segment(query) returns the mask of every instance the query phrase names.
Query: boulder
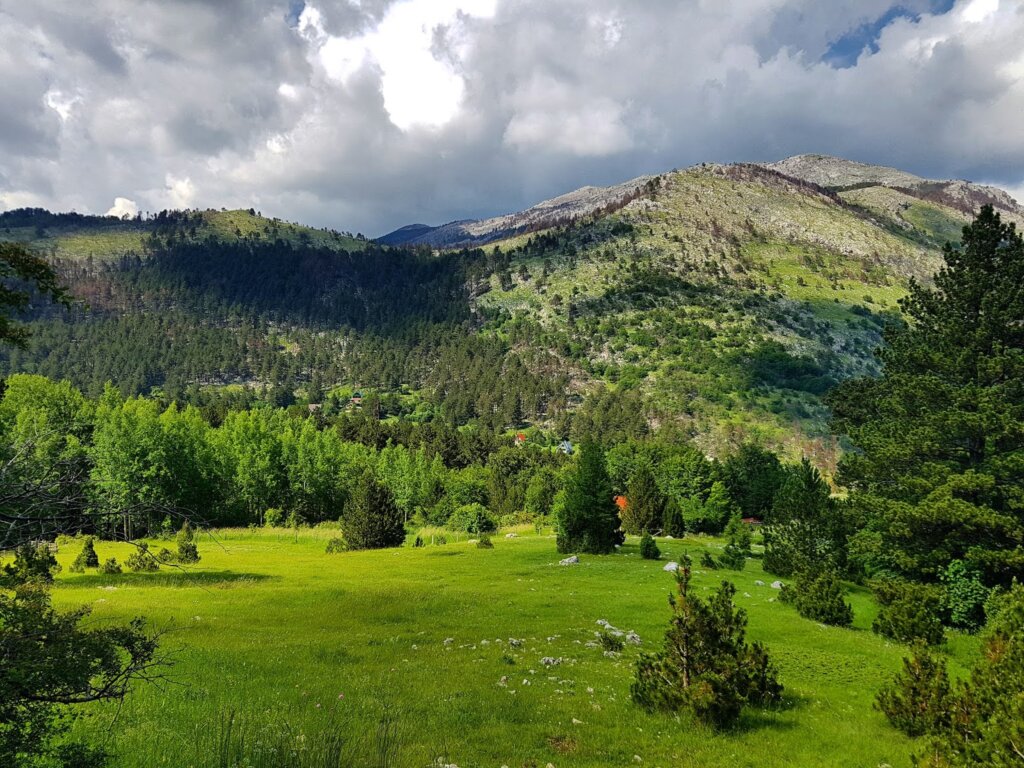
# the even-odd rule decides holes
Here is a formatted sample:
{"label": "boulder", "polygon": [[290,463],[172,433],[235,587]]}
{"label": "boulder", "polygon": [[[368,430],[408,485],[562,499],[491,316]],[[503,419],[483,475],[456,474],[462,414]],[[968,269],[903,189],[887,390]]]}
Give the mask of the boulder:
{"label": "boulder", "polygon": [[559,565],[564,566],[574,565],[579,563],[579,556],[574,555],[564,559],[559,562]]}
{"label": "boulder", "polygon": [[669,572],[674,572],[678,571],[679,567],[678,563],[673,561],[666,564],[663,568],[664,571]]}
{"label": "boulder", "polygon": [[773,582],[772,581],[771,588],[781,590],[784,586],[783,582],[777,580]]}

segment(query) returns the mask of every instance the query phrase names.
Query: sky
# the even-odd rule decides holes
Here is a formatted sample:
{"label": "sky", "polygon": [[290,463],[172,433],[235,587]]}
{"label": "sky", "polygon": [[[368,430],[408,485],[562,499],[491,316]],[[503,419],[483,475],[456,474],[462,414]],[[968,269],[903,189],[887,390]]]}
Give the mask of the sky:
{"label": "sky", "polygon": [[822,153],[893,166],[932,178],[964,178],[1000,186],[1024,202],[1024,0],[649,0],[0,0],[0,210],[28,206],[116,215],[173,208],[256,208],[268,215],[375,236],[411,222],[434,224],[511,212],[584,185],[603,185],[704,162],[771,161],[802,153]]}

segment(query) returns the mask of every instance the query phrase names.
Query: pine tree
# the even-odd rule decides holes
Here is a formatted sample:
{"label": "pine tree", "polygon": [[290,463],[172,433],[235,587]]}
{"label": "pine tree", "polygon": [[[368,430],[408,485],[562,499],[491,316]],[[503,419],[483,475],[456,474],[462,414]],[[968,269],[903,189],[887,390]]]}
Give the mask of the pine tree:
{"label": "pine tree", "polygon": [[632,535],[640,535],[646,532],[654,533],[661,529],[665,507],[665,498],[658,487],[650,467],[645,464],[636,471],[628,486],[626,497],[628,505],[620,512],[623,532]]}
{"label": "pine tree", "polygon": [[377,481],[372,472],[367,470],[362,476],[351,498],[345,508],[343,523],[345,540],[350,550],[375,549],[401,546],[405,538],[405,531],[402,513],[389,489]]}
{"label": "pine tree", "polygon": [[730,520],[725,532],[728,537],[727,544],[722,555],[719,560],[721,566],[733,570],[741,570],[746,566],[746,561],[751,555],[751,534],[749,528],[736,513]]}
{"label": "pine tree", "polygon": [[768,704],[779,700],[782,690],[776,672],[765,651],[759,644],[748,645],[745,639],[746,615],[742,609],[736,609],[732,601],[736,589],[726,581],[708,601],[702,600],[691,587],[691,562],[684,556],[676,573],[678,593],[670,598],[672,617],[662,650],[654,654],[643,654],[637,661],[635,680],[631,687],[632,700],[648,710],[689,710],[695,718],[714,727],[725,728],[736,722],[745,704]]}
{"label": "pine tree", "polygon": [[980,573],[987,587],[1024,577],[1024,510],[1019,501],[1020,457],[1024,442],[1024,287],[1024,241],[1013,225],[1007,224],[987,205],[964,231],[961,245],[944,248],[945,264],[930,287],[913,284],[901,305],[909,323],[886,331],[886,346],[879,352],[883,369],[880,377],[847,381],[831,395],[835,431],[847,434],[857,450],[844,454],[838,480],[851,490],[851,502],[868,523],[857,542],[869,572],[884,572],[935,584],[946,566],[958,559]]}
{"label": "pine tree", "polygon": [[620,523],[602,450],[596,443],[588,442],[582,445],[576,459],[576,463],[568,473],[556,509],[557,550],[562,553],[609,553],[621,542]]}
{"label": "pine tree", "polygon": [[767,519],[763,532],[765,545],[764,570],[777,575],[787,576],[805,571],[835,570],[842,571],[846,568],[846,535],[843,521],[836,503],[831,499],[829,486],[808,460],[804,459],[799,465],[787,468],[787,477],[776,495],[771,513]]}
{"label": "pine tree", "polygon": [[188,520],[185,520],[181,529],[177,536],[177,561],[184,564],[193,564],[199,562],[200,558],[196,544],[194,542],[194,533]]}
{"label": "pine tree", "polygon": [[82,549],[70,567],[71,571],[77,573],[83,573],[86,568],[94,568],[99,567],[99,560],[94,547],[94,538],[91,536],[86,536]]}

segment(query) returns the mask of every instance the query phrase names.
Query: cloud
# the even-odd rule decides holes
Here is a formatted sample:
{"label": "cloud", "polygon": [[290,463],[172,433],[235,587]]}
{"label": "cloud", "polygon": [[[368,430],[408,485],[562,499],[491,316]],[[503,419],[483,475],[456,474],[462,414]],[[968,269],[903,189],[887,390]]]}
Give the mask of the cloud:
{"label": "cloud", "polygon": [[31,205],[102,212],[119,196],[148,211],[168,207],[258,207],[267,214],[376,234],[411,221],[437,222],[511,211],[585,184],[603,184],[703,161],[771,160],[802,152],[821,152],[892,165],[926,176],[971,178],[1020,189],[1024,171],[1024,63],[1019,42],[1024,32],[1024,5],[1010,0],[722,0],[713,3],[671,0],[302,0],[133,3],[105,0],[71,6],[61,0],[2,5],[0,27],[0,206]]}
{"label": "cloud", "polygon": [[114,216],[119,218],[136,216],[139,212],[139,208],[135,201],[124,197],[116,197],[113,206],[108,209],[105,214],[107,216]]}

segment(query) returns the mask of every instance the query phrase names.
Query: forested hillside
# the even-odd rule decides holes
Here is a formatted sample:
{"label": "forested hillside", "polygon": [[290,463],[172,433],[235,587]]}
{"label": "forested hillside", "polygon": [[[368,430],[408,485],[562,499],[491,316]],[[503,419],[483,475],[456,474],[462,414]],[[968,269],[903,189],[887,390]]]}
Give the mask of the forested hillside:
{"label": "forested hillside", "polygon": [[[887,323],[900,322],[897,305],[911,278],[927,282],[936,267],[942,242],[957,238],[972,198],[859,167],[853,184],[817,185],[824,171],[806,159],[780,168],[805,178],[756,165],[700,166],[602,190],[585,189],[475,231],[480,247],[432,251],[428,245],[389,247],[337,232],[309,229],[245,211],[173,212],[127,220],[22,210],[0,214],[0,238],[22,242],[51,259],[79,302],[69,311],[40,304],[31,313],[29,349],[3,351],[2,373],[27,372],[68,379],[89,394],[98,395],[109,380],[126,395],[142,393],[203,406],[212,415],[267,399],[280,406],[315,404],[328,414],[352,408],[348,398],[358,390],[370,398],[373,418],[481,426],[488,433],[535,428],[546,440],[637,436],[660,424],[673,423],[714,454],[753,439],[829,466],[837,452],[824,427],[823,395],[841,379],[874,371],[873,352]],[[1006,197],[1004,212],[1012,219],[1021,213]]]}

